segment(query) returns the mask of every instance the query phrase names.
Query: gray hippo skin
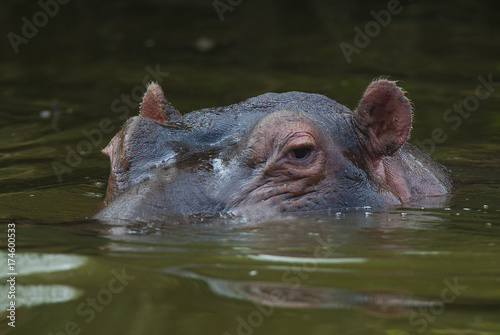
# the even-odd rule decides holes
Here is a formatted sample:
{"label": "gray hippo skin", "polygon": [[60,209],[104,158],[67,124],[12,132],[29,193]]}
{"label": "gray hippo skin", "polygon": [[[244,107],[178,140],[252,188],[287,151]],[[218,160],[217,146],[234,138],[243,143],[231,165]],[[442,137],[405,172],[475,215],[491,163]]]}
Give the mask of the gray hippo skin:
{"label": "gray hippo skin", "polygon": [[354,112],[326,96],[301,92],[267,93],[227,107],[211,108],[194,111],[183,116],[167,102],[161,89],[157,84],[150,84],[143,99],[140,115],[130,118],[103,151],[111,159],[111,170],[104,208],[95,217],[103,220],[118,219],[145,221],[166,219],[170,215],[183,216],[220,214],[270,216],[313,211],[326,211],[352,207],[370,206],[375,207],[403,204],[417,197],[444,195],[452,189],[452,176],[448,170],[425,153],[408,143],[412,120],[411,103],[394,81],[376,80],[369,85]]}

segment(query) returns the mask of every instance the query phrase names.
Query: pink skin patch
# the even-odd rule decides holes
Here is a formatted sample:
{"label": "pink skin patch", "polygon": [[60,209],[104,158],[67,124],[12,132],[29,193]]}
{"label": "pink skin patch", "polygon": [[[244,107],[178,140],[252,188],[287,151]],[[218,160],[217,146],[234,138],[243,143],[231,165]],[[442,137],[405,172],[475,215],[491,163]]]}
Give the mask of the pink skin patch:
{"label": "pink skin patch", "polygon": [[140,108],[140,115],[148,118],[158,123],[163,124],[176,120],[181,118],[181,114],[167,101],[161,88],[158,84],[152,83],[148,85],[147,91],[144,96]]}
{"label": "pink skin patch", "polygon": [[409,199],[411,195],[402,166],[398,161],[392,157],[397,150],[406,143],[410,135],[412,120],[411,103],[406,97],[402,89],[397,86],[395,82],[386,80],[376,80],[368,86],[354,114],[354,121],[360,139],[367,151],[374,175],[384,184],[389,185],[395,192],[401,202]]}
{"label": "pink skin patch", "polygon": [[140,111],[140,115],[162,124],[167,121],[167,116],[165,112],[165,106],[167,102],[162,90],[157,84],[153,83],[148,86],[147,91],[144,96],[141,104]]}
{"label": "pink skin patch", "polygon": [[377,80],[370,84],[364,94],[355,112],[355,123],[368,150],[374,157],[379,157],[385,155],[391,155],[403,145],[408,139],[410,134],[412,119],[412,113],[410,101],[406,97],[401,89],[393,81],[381,80]]}

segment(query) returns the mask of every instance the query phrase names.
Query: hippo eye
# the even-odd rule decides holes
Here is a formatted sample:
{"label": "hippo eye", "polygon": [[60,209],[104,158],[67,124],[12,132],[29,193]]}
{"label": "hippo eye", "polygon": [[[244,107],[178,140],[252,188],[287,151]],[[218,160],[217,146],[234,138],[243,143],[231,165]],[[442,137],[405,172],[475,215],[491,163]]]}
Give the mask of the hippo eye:
{"label": "hippo eye", "polygon": [[292,157],[296,158],[297,159],[302,159],[306,158],[309,154],[311,150],[309,149],[311,148],[299,148],[301,149],[296,149],[291,151]]}
{"label": "hippo eye", "polygon": [[312,152],[313,152],[313,148],[309,147],[302,147],[294,149],[293,149],[288,152],[287,156],[290,158],[297,160],[306,160],[310,157]]}
{"label": "hippo eye", "polygon": [[316,142],[312,135],[305,133],[294,133],[286,143],[283,149],[282,148],[284,156],[290,163],[295,164],[304,165],[308,165],[315,156],[316,148]]}

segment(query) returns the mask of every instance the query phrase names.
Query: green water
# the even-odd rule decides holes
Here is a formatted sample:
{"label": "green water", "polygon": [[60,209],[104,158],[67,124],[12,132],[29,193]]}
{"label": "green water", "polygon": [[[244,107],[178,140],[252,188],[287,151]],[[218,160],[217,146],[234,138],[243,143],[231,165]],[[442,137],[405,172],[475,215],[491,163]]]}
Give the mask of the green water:
{"label": "green water", "polygon": [[[74,1],[60,6],[57,13],[26,43],[19,44],[17,55],[6,37],[0,49],[0,241],[3,250],[0,256],[0,334],[388,334],[500,334],[500,86],[478,91],[487,98],[474,100],[482,78],[500,82],[500,47],[499,26],[500,5],[491,1],[402,1],[389,23],[347,62],[339,46],[342,41],[354,46],[355,26],[362,28],[375,17],[369,12],[388,9],[388,2],[332,1],[245,1],[224,14],[222,23],[211,1],[145,1],[140,5],[129,2]],[[140,96],[150,68],[162,73],[157,77],[168,98],[181,112],[233,103],[264,92],[297,90],[324,94],[353,109],[371,79],[389,75],[403,86],[416,107],[411,142],[419,144],[452,170],[459,180],[452,196],[435,209],[424,203],[380,211],[368,209],[324,216],[313,215],[248,224],[240,221],[193,219],[191,224],[109,225],[89,220],[103,202],[109,170],[108,159],[99,152],[124,122],[123,116],[137,114],[134,96]],[[0,4],[2,34],[22,34],[23,16],[30,20],[41,9],[35,2],[11,1]],[[16,224],[16,295],[15,328],[8,325],[8,252],[7,237],[9,224]],[[462,114],[446,114],[456,103],[478,101]],[[130,108],[121,96],[132,95]],[[86,134],[97,134],[90,146]]]}

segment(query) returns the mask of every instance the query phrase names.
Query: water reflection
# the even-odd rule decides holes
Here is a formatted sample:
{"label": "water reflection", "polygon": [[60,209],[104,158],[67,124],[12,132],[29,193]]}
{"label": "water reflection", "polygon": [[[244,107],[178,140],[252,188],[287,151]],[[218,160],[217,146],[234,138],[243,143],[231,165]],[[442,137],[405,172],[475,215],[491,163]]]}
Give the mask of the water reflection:
{"label": "water reflection", "polygon": [[[16,264],[17,273],[21,275],[21,283],[13,282],[14,287],[9,289],[9,278],[17,278],[17,276],[11,277],[4,273],[0,273],[0,279],[8,284],[0,284],[0,291],[7,292],[12,289],[16,308],[32,308],[39,305],[65,302],[75,300],[82,296],[83,291],[70,285],[52,284],[23,284],[24,281],[30,283],[30,279],[36,283],[36,276],[47,275],[52,275],[59,272],[74,271],[79,268],[84,266],[88,261],[85,257],[80,256],[57,254],[47,254],[23,252],[18,252],[14,257],[15,263],[7,262],[8,254],[4,251],[0,251],[0,262],[3,264]],[[10,303],[11,299],[6,294],[0,296],[0,309],[6,310]]]}
{"label": "water reflection", "polygon": [[[271,310],[278,308],[325,309],[354,309],[369,315],[381,317],[407,317],[414,307],[432,307],[435,302],[414,296],[411,291],[394,289],[382,286],[374,288],[366,284],[354,289],[343,277],[364,276],[362,269],[371,268],[370,264],[379,258],[391,260],[398,258],[394,252],[411,254],[413,247],[408,242],[412,237],[413,232],[434,228],[445,219],[441,217],[439,212],[412,209],[389,212],[379,212],[366,209],[339,213],[335,216],[314,215],[278,219],[247,224],[234,219],[207,218],[203,224],[136,223],[106,228],[104,223],[101,232],[111,240],[105,248],[110,252],[120,254],[138,255],[146,261],[136,265],[140,271],[150,271],[174,277],[180,282],[195,281],[197,287],[206,285],[218,298],[228,298],[253,303],[256,307]],[[403,278],[412,276],[412,271],[393,269],[383,275]],[[163,254],[165,258],[162,265],[149,269],[146,264],[149,257],[156,258]]]}
{"label": "water reflection", "polygon": [[[254,303],[259,310],[274,310],[274,308],[310,308],[333,309],[356,309],[371,315],[387,317],[399,317],[409,315],[413,307],[431,307],[434,302],[412,297],[410,292],[400,292],[391,290],[367,291],[359,291],[329,287],[317,287],[302,285],[299,281],[293,284],[259,281],[248,281],[228,280],[207,276],[196,272],[197,266],[163,268],[162,272],[171,275],[184,279],[188,278],[205,282],[213,293],[223,297],[241,300]],[[231,269],[218,267],[219,271],[231,271]]]}

